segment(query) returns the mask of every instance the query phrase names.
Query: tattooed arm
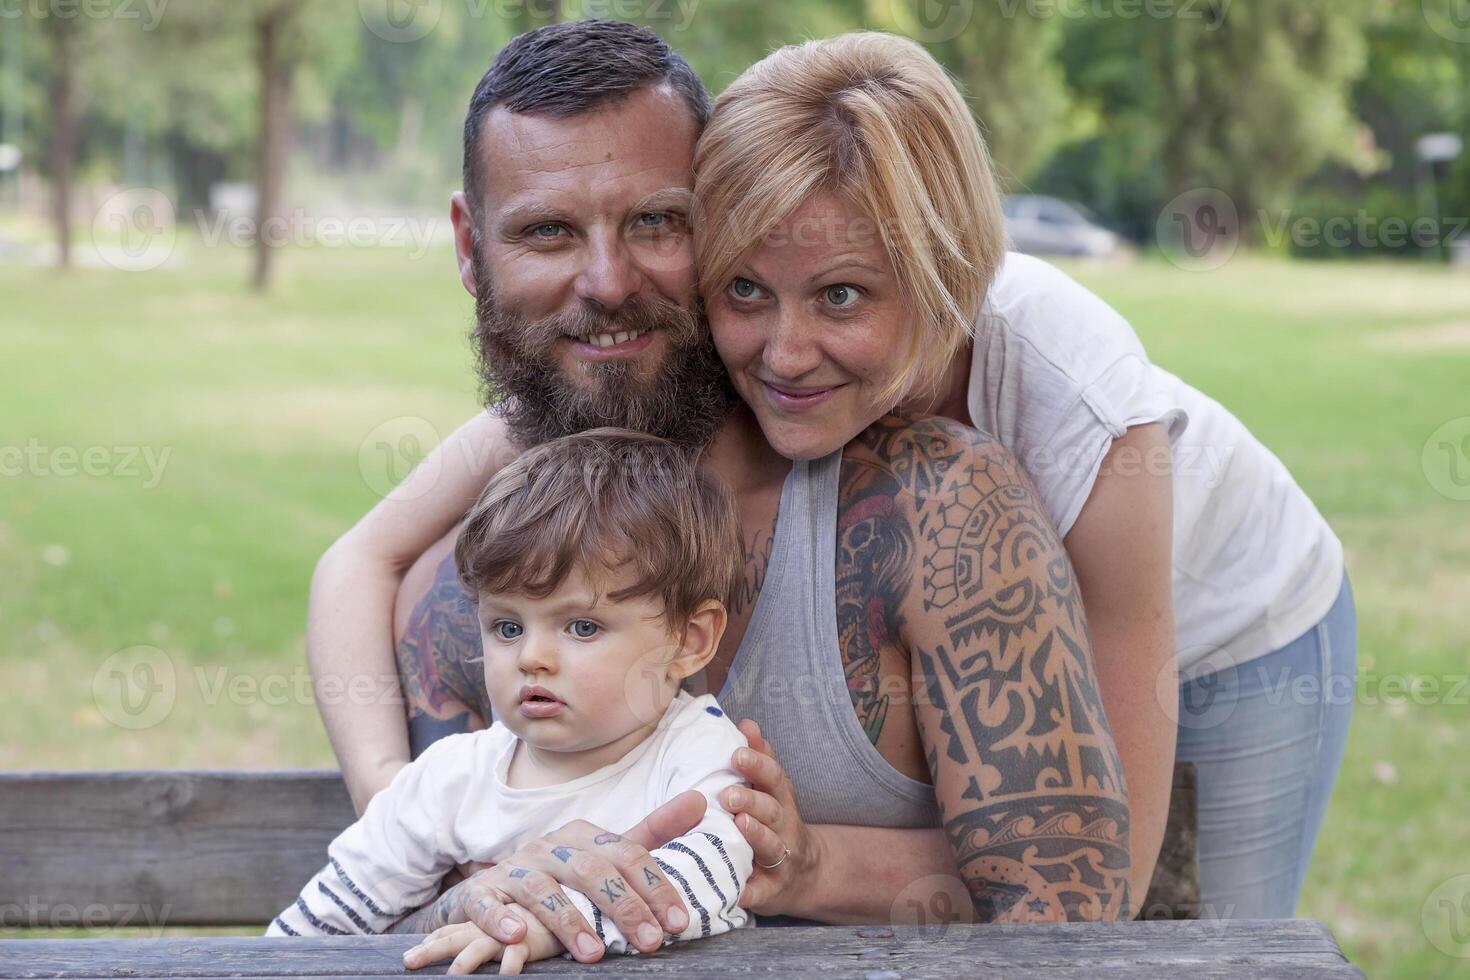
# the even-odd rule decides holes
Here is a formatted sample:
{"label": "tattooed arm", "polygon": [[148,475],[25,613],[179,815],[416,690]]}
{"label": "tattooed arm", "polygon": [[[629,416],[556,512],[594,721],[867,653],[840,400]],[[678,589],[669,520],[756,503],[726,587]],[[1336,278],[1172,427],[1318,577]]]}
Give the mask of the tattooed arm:
{"label": "tattooed arm", "polygon": [[948,841],[980,921],[1107,919],[1129,916],[1129,810],[1122,772],[1099,696],[1082,604],[1069,559],[1014,456],[987,436],[945,419],[885,419],[871,427],[847,453],[843,509],[867,517],[867,531],[890,540],[867,574],[897,582],[898,603],[876,611],[888,620],[874,631],[897,637],[910,655],[914,710]]}
{"label": "tattooed arm", "polygon": [[411,754],[416,757],[432,743],[447,735],[482,729],[492,720],[483,678],[481,634],[475,609],[459,580],[452,549],[459,532],[458,526],[423,554],[408,573],[399,592],[395,622],[397,668],[406,703]]}

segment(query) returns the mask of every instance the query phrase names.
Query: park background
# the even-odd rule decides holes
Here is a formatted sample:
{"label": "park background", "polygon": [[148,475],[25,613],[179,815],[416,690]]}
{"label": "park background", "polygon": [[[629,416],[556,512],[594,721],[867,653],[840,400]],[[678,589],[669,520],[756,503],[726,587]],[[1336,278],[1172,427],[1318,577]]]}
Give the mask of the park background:
{"label": "park background", "polygon": [[1080,204],[1128,244],[1107,260],[1060,264],[1128,316],[1155,360],[1225,404],[1283,459],[1343,540],[1360,611],[1360,677],[1347,756],[1298,914],[1324,920],[1369,976],[1450,977],[1470,970],[1470,799],[1464,757],[1470,726],[1470,160],[1455,144],[1470,136],[1470,2],[1463,0],[559,0],[0,0],[0,691],[0,768],[330,767],[303,657],[308,578],[320,553],[478,405],[466,335],[473,311],[454,273],[446,199],[458,186],[463,110],[476,79],[508,37],[551,20],[604,15],[648,24],[687,56],[715,94],[774,45],[866,26],[921,40],[967,89],[1009,192],[1053,195]]}

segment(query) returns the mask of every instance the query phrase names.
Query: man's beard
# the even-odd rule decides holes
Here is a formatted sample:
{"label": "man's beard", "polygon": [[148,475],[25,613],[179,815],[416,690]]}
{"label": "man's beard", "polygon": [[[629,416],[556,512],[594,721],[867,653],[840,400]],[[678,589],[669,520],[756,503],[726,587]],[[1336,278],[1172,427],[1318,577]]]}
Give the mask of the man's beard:
{"label": "man's beard", "polygon": [[[649,433],[695,449],[707,446],[724,423],[737,396],[699,315],[659,296],[650,300],[633,299],[611,314],[584,307],[533,320],[511,306],[500,303],[487,269],[476,255],[476,322],[471,337],[477,356],[483,399],[507,420],[513,440],[524,449],[555,438],[603,426],[614,426]],[[581,377],[571,379],[555,359],[556,342],[568,336],[583,340],[600,333],[641,332],[662,331],[668,347],[663,361],[649,378],[639,376],[645,368],[630,361],[583,361],[573,368]]]}

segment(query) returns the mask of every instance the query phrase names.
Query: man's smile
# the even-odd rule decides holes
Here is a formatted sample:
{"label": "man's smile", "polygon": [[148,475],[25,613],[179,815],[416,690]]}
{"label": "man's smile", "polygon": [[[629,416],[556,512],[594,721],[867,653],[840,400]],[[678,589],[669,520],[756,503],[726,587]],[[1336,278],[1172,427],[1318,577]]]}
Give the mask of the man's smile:
{"label": "man's smile", "polygon": [[646,350],[654,340],[655,330],[645,330],[641,332],[625,331],[597,334],[585,339],[567,336],[566,339],[577,357],[587,360],[616,360],[634,357]]}

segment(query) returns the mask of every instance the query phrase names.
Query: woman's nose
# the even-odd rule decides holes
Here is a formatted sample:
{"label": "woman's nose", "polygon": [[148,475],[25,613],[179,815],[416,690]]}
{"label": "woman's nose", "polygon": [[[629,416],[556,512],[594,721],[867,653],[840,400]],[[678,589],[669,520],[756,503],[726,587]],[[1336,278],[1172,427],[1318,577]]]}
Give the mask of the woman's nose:
{"label": "woman's nose", "polygon": [[767,339],[764,354],[764,364],[775,379],[794,381],[813,371],[821,364],[822,354],[814,326],[807,317],[798,312],[790,313],[783,311],[778,315],[774,328]]}

